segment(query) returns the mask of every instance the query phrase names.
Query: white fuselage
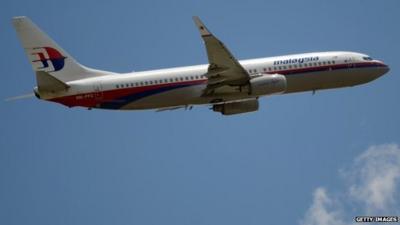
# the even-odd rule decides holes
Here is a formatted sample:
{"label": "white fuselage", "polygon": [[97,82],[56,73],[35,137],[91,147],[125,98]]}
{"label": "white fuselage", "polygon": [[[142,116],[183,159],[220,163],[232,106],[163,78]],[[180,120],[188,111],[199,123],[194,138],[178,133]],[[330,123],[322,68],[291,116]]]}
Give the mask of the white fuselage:
{"label": "white fuselage", "polygon": [[[213,103],[218,102],[226,102],[261,97],[250,95],[246,88],[225,86],[220,88],[211,96],[204,95],[204,90],[207,85],[207,79],[205,75],[208,69],[208,65],[191,66],[121,74],[112,74],[69,82],[70,88],[66,91],[55,94],[47,93],[37,93],[42,99],[58,102],[67,106],[81,106],[91,108],[122,109],[150,109]],[[287,83],[287,89],[282,93],[289,93],[352,86],[366,83],[375,79],[386,73],[390,69],[380,61],[372,59],[366,55],[352,52],[317,52],[301,54],[245,60],[241,60],[240,64],[246,69],[251,76],[268,76],[272,74],[280,74],[285,76]]]}

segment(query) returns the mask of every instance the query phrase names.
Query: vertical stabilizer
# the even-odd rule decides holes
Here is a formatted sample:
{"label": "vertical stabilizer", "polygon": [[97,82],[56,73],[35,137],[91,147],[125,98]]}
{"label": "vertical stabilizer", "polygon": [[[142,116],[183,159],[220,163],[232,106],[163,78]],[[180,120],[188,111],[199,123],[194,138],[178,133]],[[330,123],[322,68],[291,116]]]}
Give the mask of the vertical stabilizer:
{"label": "vertical stabilizer", "polygon": [[35,24],[27,17],[13,17],[13,24],[19,38],[27,56],[37,76],[40,76],[44,72],[54,77],[58,80],[65,83],[70,81],[93,77],[109,74],[112,72],[109,72],[91,69],[80,64],[70,55],[48,36]]}

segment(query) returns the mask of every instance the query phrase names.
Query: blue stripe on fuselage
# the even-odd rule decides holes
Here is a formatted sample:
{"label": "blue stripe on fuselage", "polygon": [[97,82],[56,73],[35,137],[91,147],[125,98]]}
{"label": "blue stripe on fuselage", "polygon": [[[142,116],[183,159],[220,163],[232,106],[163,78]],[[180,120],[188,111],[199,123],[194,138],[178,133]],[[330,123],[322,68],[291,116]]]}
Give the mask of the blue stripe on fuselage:
{"label": "blue stripe on fuselage", "polygon": [[[132,102],[152,95],[157,94],[176,89],[196,85],[198,85],[198,83],[194,84],[173,84],[170,86],[162,87],[141,92],[128,95],[115,99],[111,101],[100,104],[100,108],[115,109],[119,109],[128,104]],[[284,75],[291,75],[307,73],[316,72],[326,71],[331,70],[350,69],[355,68],[378,67],[383,67],[386,65],[376,64],[372,64],[355,63],[350,68],[348,64],[334,65],[329,65],[314,67],[303,68],[299,68],[287,70],[268,72],[266,73],[276,73]]]}
{"label": "blue stripe on fuselage", "polygon": [[123,107],[123,106],[132,102],[155,94],[159,94],[168,91],[180,88],[182,88],[194,85],[199,85],[197,84],[178,84],[178,85],[162,87],[155,89],[148,90],[141,92],[128,95],[115,99],[110,102],[105,102],[100,105],[100,108],[115,109],[119,109]]}

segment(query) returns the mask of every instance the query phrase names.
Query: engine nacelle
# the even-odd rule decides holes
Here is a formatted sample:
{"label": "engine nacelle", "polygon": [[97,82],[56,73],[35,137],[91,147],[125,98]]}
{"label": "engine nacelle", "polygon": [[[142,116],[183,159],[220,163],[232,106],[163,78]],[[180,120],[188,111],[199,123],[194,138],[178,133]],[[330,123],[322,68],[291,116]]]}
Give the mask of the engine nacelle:
{"label": "engine nacelle", "polygon": [[258,110],[259,106],[258,100],[249,100],[247,101],[235,102],[223,104],[215,105],[213,107],[213,111],[219,112],[224,115],[231,115],[235,114],[251,112],[256,111]]}
{"label": "engine nacelle", "polygon": [[285,92],[287,87],[287,84],[285,76],[278,74],[266,74],[268,75],[264,75],[253,78],[250,81],[250,90],[249,94],[258,96],[262,95],[266,95],[277,94]]}

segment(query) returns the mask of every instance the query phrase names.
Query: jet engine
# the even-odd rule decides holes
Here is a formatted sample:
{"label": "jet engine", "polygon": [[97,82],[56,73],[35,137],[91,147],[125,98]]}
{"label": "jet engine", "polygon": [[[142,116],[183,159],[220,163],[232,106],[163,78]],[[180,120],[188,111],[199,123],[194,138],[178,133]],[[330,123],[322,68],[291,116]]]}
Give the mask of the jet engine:
{"label": "jet engine", "polygon": [[287,84],[285,76],[278,74],[266,74],[268,75],[263,75],[255,77],[250,80],[249,93],[251,95],[259,96],[264,95],[278,94],[286,91]]}
{"label": "jet engine", "polygon": [[259,106],[258,100],[254,99],[255,100],[250,100],[246,101],[236,102],[221,104],[217,104],[213,106],[213,111],[218,112],[219,112],[224,115],[231,115],[256,111],[258,110]]}

